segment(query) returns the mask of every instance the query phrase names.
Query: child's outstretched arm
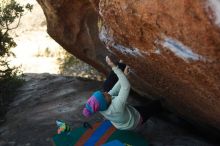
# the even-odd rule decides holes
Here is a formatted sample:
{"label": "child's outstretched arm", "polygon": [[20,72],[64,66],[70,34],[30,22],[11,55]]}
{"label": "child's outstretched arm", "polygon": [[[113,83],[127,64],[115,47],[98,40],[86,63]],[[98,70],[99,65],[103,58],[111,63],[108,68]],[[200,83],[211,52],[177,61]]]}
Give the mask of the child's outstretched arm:
{"label": "child's outstretched arm", "polygon": [[[120,90],[120,88],[121,86],[119,81],[117,81],[117,82],[108,93],[112,96],[113,99],[113,96],[117,96]],[[106,58],[106,62],[111,68],[116,67],[116,66],[107,55]]]}
{"label": "child's outstretched arm", "polygon": [[123,104],[124,106],[127,100],[127,98],[129,94],[130,88],[130,84],[125,75],[109,58],[107,55],[106,60],[107,64],[111,67],[112,67],[113,72],[114,71],[118,78],[118,81],[110,93],[117,90],[118,91],[118,95],[116,100],[120,107],[123,107]]}

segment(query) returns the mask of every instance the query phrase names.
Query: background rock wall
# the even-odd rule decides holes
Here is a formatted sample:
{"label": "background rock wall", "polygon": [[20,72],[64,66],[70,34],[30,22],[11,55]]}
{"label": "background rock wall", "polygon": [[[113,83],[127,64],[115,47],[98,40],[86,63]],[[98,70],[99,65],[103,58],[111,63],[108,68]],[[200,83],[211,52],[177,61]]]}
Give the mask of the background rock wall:
{"label": "background rock wall", "polygon": [[47,26],[48,30],[47,30],[51,37],[55,39],[61,46],[69,52],[73,54],[78,58],[86,62],[99,69],[102,73],[107,73],[103,56],[109,54],[99,39],[97,35],[98,33],[97,23],[98,19],[98,14],[97,12],[88,0],[79,1],[77,0],[38,0],[38,4],[39,3],[43,9],[47,20]]}
{"label": "background rock wall", "polygon": [[104,57],[109,54],[112,54],[123,61],[131,67],[131,72],[129,76],[132,86],[137,92],[150,98],[160,98],[169,109],[194,122],[211,126],[220,129],[220,37],[219,10],[220,2],[217,0],[195,0],[197,1],[183,0],[176,1],[168,0],[137,0],[85,0],[81,1],[75,0],[37,0],[43,9],[47,19],[48,33],[60,44],[67,50],[82,60],[96,67],[101,72],[106,73],[107,69],[104,63]]}

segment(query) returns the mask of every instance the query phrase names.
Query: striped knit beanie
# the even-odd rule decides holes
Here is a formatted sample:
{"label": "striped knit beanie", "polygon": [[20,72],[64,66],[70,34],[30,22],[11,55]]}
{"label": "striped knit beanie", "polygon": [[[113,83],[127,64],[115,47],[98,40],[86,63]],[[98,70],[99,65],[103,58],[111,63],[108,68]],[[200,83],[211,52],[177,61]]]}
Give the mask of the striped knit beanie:
{"label": "striped knit beanie", "polygon": [[98,111],[102,111],[106,110],[108,106],[107,105],[107,101],[106,103],[105,97],[101,91],[96,91],[96,93],[95,91],[89,99],[88,99],[84,109],[83,110],[83,115],[87,117],[91,116],[93,114]]}

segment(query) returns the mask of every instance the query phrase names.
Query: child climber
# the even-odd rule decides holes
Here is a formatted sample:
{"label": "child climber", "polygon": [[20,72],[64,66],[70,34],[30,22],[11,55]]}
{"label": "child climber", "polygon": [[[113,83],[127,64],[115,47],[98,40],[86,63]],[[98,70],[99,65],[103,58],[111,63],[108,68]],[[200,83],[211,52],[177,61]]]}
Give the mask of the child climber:
{"label": "child climber", "polygon": [[[110,59],[107,55],[106,60],[107,64],[112,68],[113,72],[117,75],[118,79],[118,81],[117,82],[109,92],[104,91],[98,91],[94,92],[90,98],[88,100],[83,111],[83,115],[87,117],[89,117],[94,114],[94,113],[99,112],[108,120],[118,129],[125,130],[130,130],[134,129],[144,121],[152,114],[147,113],[145,112],[149,112],[151,110],[150,108],[149,111],[145,111],[149,109],[138,108],[143,111],[139,111],[130,105],[127,104],[127,99],[129,95],[130,88],[130,84],[128,80],[125,75],[128,73],[128,67],[126,66],[124,70],[124,72],[110,60]],[[146,115],[149,116],[147,117],[142,117]]]}

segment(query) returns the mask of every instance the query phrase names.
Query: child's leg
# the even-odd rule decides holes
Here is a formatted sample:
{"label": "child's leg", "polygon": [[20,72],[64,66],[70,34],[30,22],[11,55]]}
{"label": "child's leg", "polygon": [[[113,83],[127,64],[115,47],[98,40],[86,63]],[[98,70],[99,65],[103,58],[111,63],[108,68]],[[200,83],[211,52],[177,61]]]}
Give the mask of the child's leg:
{"label": "child's leg", "polygon": [[[106,80],[104,81],[103,86],[103,91],[105,92],[109,92],[117,82],[118,80],[118,78],[116,74],[112,71],[111,71]],[[121,63],[117,63],[118,66],[123,72],[126,66],[125,64]]]}
{"label": "child's leg", "polygon": [[153,101],[146,104],[148,105],[142,106],[134,106],[136,110],[140,113],[141,116],[143,121],[142,120],[142,124],[146,122],[150,117],[162,111],[162,107],[160,102],[159,100],[155,100],[157,101]]}

